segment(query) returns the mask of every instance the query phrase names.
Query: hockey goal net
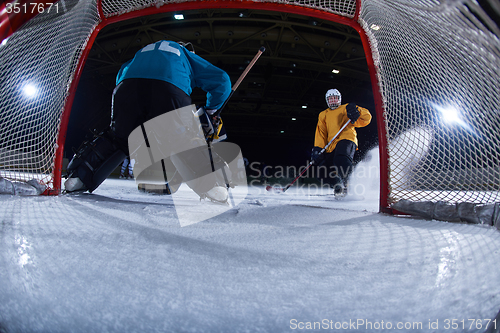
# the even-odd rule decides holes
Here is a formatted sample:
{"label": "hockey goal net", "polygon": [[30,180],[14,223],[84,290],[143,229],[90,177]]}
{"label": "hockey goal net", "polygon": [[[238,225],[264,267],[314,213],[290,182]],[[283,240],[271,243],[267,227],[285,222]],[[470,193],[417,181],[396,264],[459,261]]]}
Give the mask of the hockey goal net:
{"label": "hockey goal net", "polygon": [[196,8],[255,8],[296,13],[341,22],[357,29],[363,41],[375,98],[375,110],[379,132],[381,176],[380,206],[382,211],[390,211],[393,204],[402,201],[488,204],[498,202],[500,182],[500,138],[498,131],[500,124],[500,93],[498,87],[500,80],[500,47],[498,27],[475,1],[400,1],[396,0],[260,1],[73,0],[58,1],[57,10],[45,11],[30,20],[0,44],[0,176],[13,182],[35,180],[47,188],[46,193],[59,193],[61,186],[62,155],[66,128],[73,97],[83,65],[97,32],[109,23],[154,13]]}

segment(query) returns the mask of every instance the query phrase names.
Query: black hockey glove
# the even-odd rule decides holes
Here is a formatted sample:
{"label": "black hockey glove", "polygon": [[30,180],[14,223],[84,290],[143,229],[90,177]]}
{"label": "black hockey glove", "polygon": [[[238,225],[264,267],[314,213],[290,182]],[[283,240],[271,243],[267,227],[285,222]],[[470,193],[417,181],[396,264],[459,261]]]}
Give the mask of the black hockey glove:
{"label": "black hockey glove", "polygon": [[212,139],[218,135],[219,129],[221,122],[220,116],[216,115],[216,116],[212,115],[218,110],[208,110],[203,107],[201,107],[197,110],[197,114],[200,120],[200,121],[204,135],[207,140]]}
{"label": "black hockey glove", "polygon": [[312,160],[313,164],[318,165],[322,163],[324,161],[325,155],[320,153],[322,149],[323,148],[318,147],[314,147],[312,148],[311,157],[311,162]]}
{"label": "black hockey glove", "polygon": [[[218,115],[210,115],[209,117],[215,131],[216,133],[218,129],[220,124],[221,124],[221,117]],[[215,109],[214,111],[216,111]]]}
{"label": "black hockey glove", "polygon": [[215,132],[219,131],[218,130],[219,124],[220,126],[221,120],[220,115],[213,115],[218,111],[215,109],[205,109],[206,112],[214,129]]}
{"label": "black hockey glove", "polygon": [[350,103],[346,106],[347,116],[351,121],[353,124],[357,121],[360,116],[360,113],[357,106],[353,103]]}

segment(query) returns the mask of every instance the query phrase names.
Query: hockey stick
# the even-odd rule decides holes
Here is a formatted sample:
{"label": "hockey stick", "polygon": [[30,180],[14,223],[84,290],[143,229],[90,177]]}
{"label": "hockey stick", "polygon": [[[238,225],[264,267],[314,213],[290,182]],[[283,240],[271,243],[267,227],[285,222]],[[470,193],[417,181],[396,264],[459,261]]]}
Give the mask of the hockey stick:
{"label": "hockey stick", "polygon": [[[221,107],[215,112],[210,116],[217,119],[221,112],[228,102],[238,87],[259,58],[265,51],[265,47],[262,46],[254,57],[247,66],[236,82],[233,86],[231,90],[230,94]],[[212,149],[211,145],[212,143],[212,139],[208,139],[207,143],[211,166],[212,168],[212,172],[215,172],[215,168],[212,153]],[[226,188],[229,190],[230,186],[224,167],[221,170],[223,174],[224,180],[226,184]],[[234,206],[234,201],[232,196],[230,192],[229,192],[229,196],[231,200],[233,208]],[[214,126],[214,133],[215,131],[215,127],[219,127],[218,120],[217,122],[217,126]]]}
{"label": "hockey stick", "polygon": [[243,80],[246,76],[250,70],[265,50],[265,47],[262,46],[254,57],[251,61],[247,66],[243,73],[241,74],[239,78],[233,86],[230,94],[223,104],[212,116],[213,117],[217,117],[225,106]]}
{"label": "hockey stick", "polygon": [[[266,49],[262,46],[254,57],[247,66],[236,82],[233,86],[231,90],[230,94],[226,99],[221,107],[217,111],[210,115],[206,112],[206,122],[203,123],[207,128],[205,132],[209,134],[207,138],[207,142],[212,142],[213,140],[214,133],[218,131],[221,125],[219,116],[221,112],[228,102],[236,90],[248,73],[253,66],[262,54]],[[204,135],[207,136],[207,134]]]}
{"label": "hockey stick", "polygon": [[[272,191],[284,192],[294,184],[311,166],[314,162],[315,161],[311,160],[306,168],[289,184],[285,187],[277,187],[269,186],[271,185],[266,186],[266,190],[269,191],[274,190]],[[328,143],[319,153],[319,155],[323,154],[326,150],[331,144],[340,134],[347,126],[350,122],[350,120],[348,120],[342,127],[338,132]]]}
{"label": "hockey stick", "polygon": [[221,107],[211,115],[205,112],[205,117],[202,121],[202,127],[205,128],[203,131],[209,147],[213,140],[215,135],[219,135],[222,125],[219,115],[230,99],[236,90],[248,73],[253,66],[265,50],[265,47],[262,46],[254,57],[247,66],[236,82],[233,86],[229,95],[226,99]]}

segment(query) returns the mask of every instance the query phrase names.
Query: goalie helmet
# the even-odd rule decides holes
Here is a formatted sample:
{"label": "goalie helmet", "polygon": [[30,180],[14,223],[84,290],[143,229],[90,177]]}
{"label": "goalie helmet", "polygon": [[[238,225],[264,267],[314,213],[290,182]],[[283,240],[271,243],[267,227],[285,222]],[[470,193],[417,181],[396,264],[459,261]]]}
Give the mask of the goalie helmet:
{"label": "goalie helmet", "polygon": [[336,89],[331,89],[327,91],[325,96],[326,102],[328,106],[330,109],[334,109],[340,106],[341,104],[341,93]]}
{"label": "goalie helmet", "polygon": [[[177,43],[185,48],[189,51],[193,53],[195,53],[194,47],[192,43],[191,42],[187,42],[179,41]],[[190,45],[191,50],[188,48]]]}

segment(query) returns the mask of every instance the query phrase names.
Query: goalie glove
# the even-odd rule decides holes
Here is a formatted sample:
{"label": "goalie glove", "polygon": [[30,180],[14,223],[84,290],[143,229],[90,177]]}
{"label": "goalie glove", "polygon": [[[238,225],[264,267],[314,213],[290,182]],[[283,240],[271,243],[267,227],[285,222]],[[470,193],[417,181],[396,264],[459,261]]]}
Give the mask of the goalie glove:
{"label": "goalie glove", "polygon": [[204,136],[207,141],[209,140],[211,141],[219,139],[219,134],[221,130],[222,126],[222,120],[218,115],[216,116],[212,115],[218,110],[208,110],[203,107],[201,107],[197,110],[196,115],[200,121],[201,127],[203,131]]}
{"label": "goalie glove", "polygon": [[350,122],[354,124],[357,121],[360,116],[360,113],[357,106],[353,103],[349,103],[346,107],[347,117],[352,121]]}

